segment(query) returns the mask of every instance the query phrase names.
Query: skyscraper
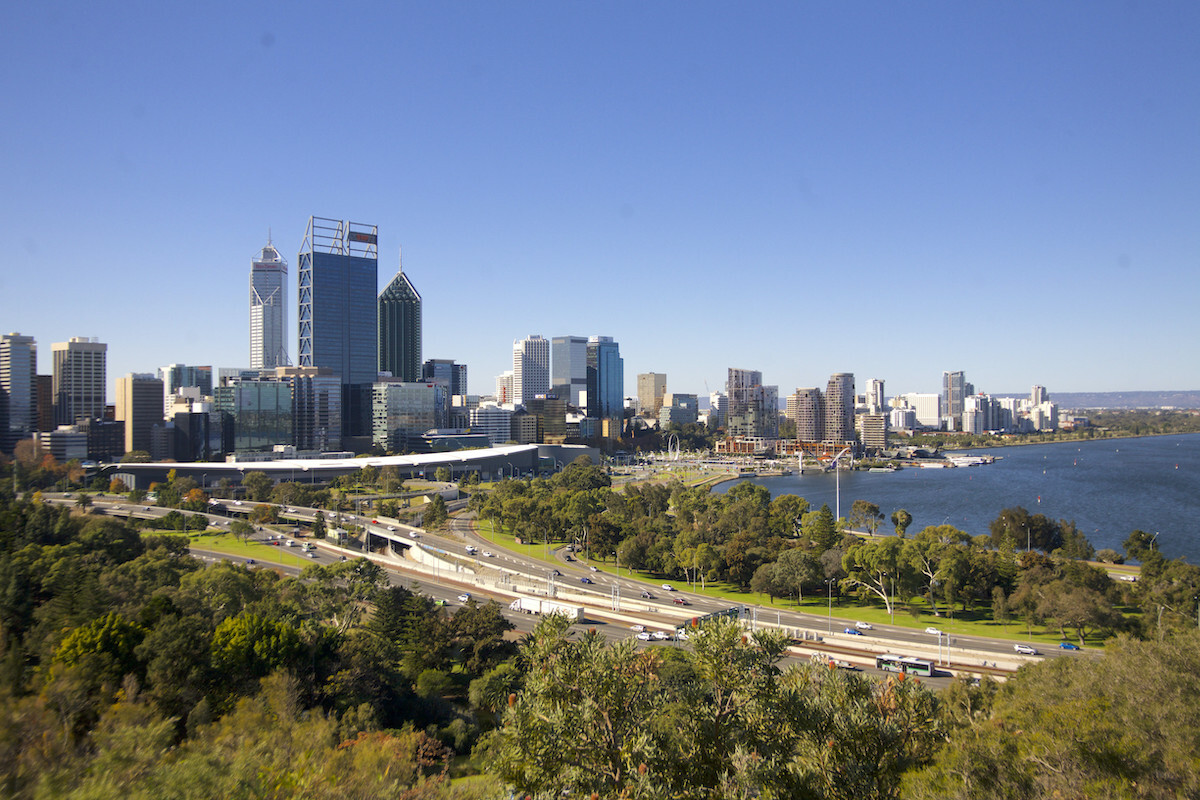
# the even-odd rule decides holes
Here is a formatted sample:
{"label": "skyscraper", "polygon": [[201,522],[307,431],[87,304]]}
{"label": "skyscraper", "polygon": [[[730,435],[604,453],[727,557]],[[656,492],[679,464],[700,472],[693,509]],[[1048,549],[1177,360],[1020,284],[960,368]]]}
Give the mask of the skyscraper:
{"label": "skyscraper", "polygon": [[587,416],[603,421],[609,420],[607,438],[617,438],[620,433],[620,427],[624,414],[623,360],[620,356],[618,344],[609,336],[591,336],[587,344]]}
{"label": "skyscraper", "polygon": [[850,373],[835,373],[829,378],[825,398],[824,441],[840,446],[854,439],[854,420],[855,392],[854,375]]}
{"label": "skyscraper", "polygon": [[796,427],[796,439],[804,442],[813,443],[822,441],[824,437],[824,401],[822,393],[817,387],[798,388],[788,401]]}
{"label": "skyscraper", "polygon": [[649,416],[657,417],[663,405],[667,378],[665,374],[651,372],[638,374],[637,379],[637,385],[639,412]]}
{"label": "skyscraper", "polygon": [[98,340],[84,337],[72,337],[69,342],[52,343],[53,373],[53,389],[55,408],[55,423],[59,425],[74,424],[77,419],[102,419],[105,411],[106,397],[106,361],[107,345]]}
{"label": "skyscraper", "polygon": [[115,419],[124,422],[124,452],[143,451],[149,453],[152,449],[152,431],[155,425],[161,425],[164,420],[164,388],[162,380],[150,374],[131,373],[116,380]]}
{"label": "skyscraper", "polygon": [[533,335],[521,340],[515,340],[513,346],[513,396],[511,402],[518,404],[525,404],[539,394],[544,394],[550,391],[550,342],[539,335]]}
{"label": "skyscraper", "polygon": [[398,273],[378,297],[378,371],[391,373],[393,377],[406,382],[421,381],[422,355],[422,298],[403,271],[401,263]]}
{"label": "skyscraper", "polygon": [[0,430],[0,451],[11,455],[17,442],[32,435],[37,429],[37,403],[36,342],[32,336],[24,336],[16,332],[0,336],[0,387],[7,400],[7,423],[4,430]]}
{"label": "skyscraper", "polygon": [[974,393],[974,387],[969,383],[965,381],[965,373],[961,371],[943,372],[943,388],[941,406],[941,416],[948,421],[949,427],[956,430],[961,429],[964,397]]}
{"label": "skyscraper", "polygon": [[587,338],[578,336],[559,336],[551,338],[551,388],[553,392],[566,399],[569,404],[578,408],[582,403],[581,399],[587,388]]}
{"label": "skyscraper", "polygon": [[467,394],[467,366],[448,359],[431,359],[424,362],[422,366],[420,380],[437,382],[445,388],[448,396],[458,396]]}
{"label": "skyscraper", "polygon": [[268,243],[252,261],[250,277],[250,367],[254,369],[273,368],[288,365],[286,338],[287,276],[287,263],[268,239]]}
{"label": "skyscraper", "polygon": [[343,447],[365,452],[370,447],[372,411],[372,389],[378,370],[378,329],[377,276],[378,242],[377,227],[311,216],[299,256],[298,303],[299,367],[326,367],[342,381]]}
{"label": "skyscraper", "polygon": [[761,371],[729,368],[726,389],[728,404],[726,428],[728,435],[736,437],[758,437],[773,439],[778,436],[778,386],[762,386],[762,375]]}

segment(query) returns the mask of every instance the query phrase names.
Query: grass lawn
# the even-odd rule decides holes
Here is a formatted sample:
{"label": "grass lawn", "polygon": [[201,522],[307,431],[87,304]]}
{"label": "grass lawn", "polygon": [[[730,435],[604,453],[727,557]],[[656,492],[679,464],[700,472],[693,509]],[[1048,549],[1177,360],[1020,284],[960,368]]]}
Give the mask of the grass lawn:
{"label": "grass lawn", "polygon": [[258,561],[274,563],[300,568],[313,562],[310,558],[300,556],[300,549],[269,545],[255,541],[242,541],[228,533],[221,532],[217,533],[202,532],[188,534],[190,545],[197,548],[241,557],[252,558]]}

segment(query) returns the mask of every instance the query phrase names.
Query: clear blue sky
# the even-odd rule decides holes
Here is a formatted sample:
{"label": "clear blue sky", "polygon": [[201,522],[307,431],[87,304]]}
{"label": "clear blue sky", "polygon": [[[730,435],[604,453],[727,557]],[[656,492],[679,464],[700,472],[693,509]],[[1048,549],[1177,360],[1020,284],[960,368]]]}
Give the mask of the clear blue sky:
{"label": "clear blue sky", "polygon": [[495,374],[511,366],[511,340],[533,334],[613,335],[625,357],[628,395],[639,372],[665,372],[674,391],[718,390],[729,366],[758,369],[783,395],[842,371],[886,379],[887,393],[939,390],[942,371],[962,369],[980,391],[1025,391],[1035,382],[1057,391],[1200,389],[1200,3],[1186,2],[407,3],[7,3],[0,16],[0,328],[37,337],[41,371],[49,372],[51,342],[92,335],[109,344],[109,378],[174,362],[237,367],[248,363],[247,272],[269,233],[290,263],[293,305],[297,254],[310,214],[379,225],[381,289],[392,278],[402,246],[405,270],[424,297],[424,356],[467,363],[473,393],[492,393]]}

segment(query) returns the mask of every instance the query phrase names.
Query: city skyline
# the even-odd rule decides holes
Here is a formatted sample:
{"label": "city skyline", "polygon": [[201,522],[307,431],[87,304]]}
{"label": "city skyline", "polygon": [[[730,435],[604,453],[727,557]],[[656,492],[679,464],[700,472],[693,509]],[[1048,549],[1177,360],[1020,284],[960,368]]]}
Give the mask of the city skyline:
{"label": "city skyline", "polygon": [[[938,391],[943,371],[964,370],[979,391],[1015,394],[1038,382],[1055,391],[1193,390],[1200,386],[1190,302],[1200,292],[1197,165],[1193,134],[1200,124],[1200,72],[1191,41],[1200,9],[1176,2],[1137,10],[1113,2],[1077,7],[872,7],[855,11],[771,3],[735,12],[703,2],[682,7],[504,8],[470,3],[468,13],[417,7],[368,10],[355,32],[330,30],[302,8],[283,16],[247,6],[219,14],[203,9],[8,8],[0,77],[7,119],[2,232],[14,243],[0,271],[0,328],[38,340],[38,374],[50,374],[50,344],[84,336],[108,343],[108,396],[117,378],[176,363],[247,367],[246,265],[268,240],[294,265],[312,213],[379,224],[379,255],[390,266],[401,251],[424,300],[423,356],[465,363],[483,387],[507,367],[515,338],[603,333],[620,343],[628,395],[639,373],[666,373],[670,392],[718,391],[729,366],[752,364],[783,397],[839,372],[886,380],[890,393]],[[347,86],[373,85],[370,127],[347,109],[280,124],[272,116],[321,96],[358,102]],[[305,167],[340,147],[353,147],[353,163],[326,172]],[[298,354],[294,305],[287,311],[286,351]],[[316,39],[330,57],[311,65],[303,55]],[[270,137],[250,121],[268,114]]]}

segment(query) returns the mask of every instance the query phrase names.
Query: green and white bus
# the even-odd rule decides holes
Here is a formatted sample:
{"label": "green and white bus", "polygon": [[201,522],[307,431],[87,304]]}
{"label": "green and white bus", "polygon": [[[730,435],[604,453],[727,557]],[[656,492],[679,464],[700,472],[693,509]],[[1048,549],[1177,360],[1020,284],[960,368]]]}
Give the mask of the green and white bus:
{"label": "green and white bus", "polygon": [[913,657],[908,657],[891,654],[883,654],[876,657],[876,667],[881,670],[929,677],[933,676],[933,666],[931,662]]}

